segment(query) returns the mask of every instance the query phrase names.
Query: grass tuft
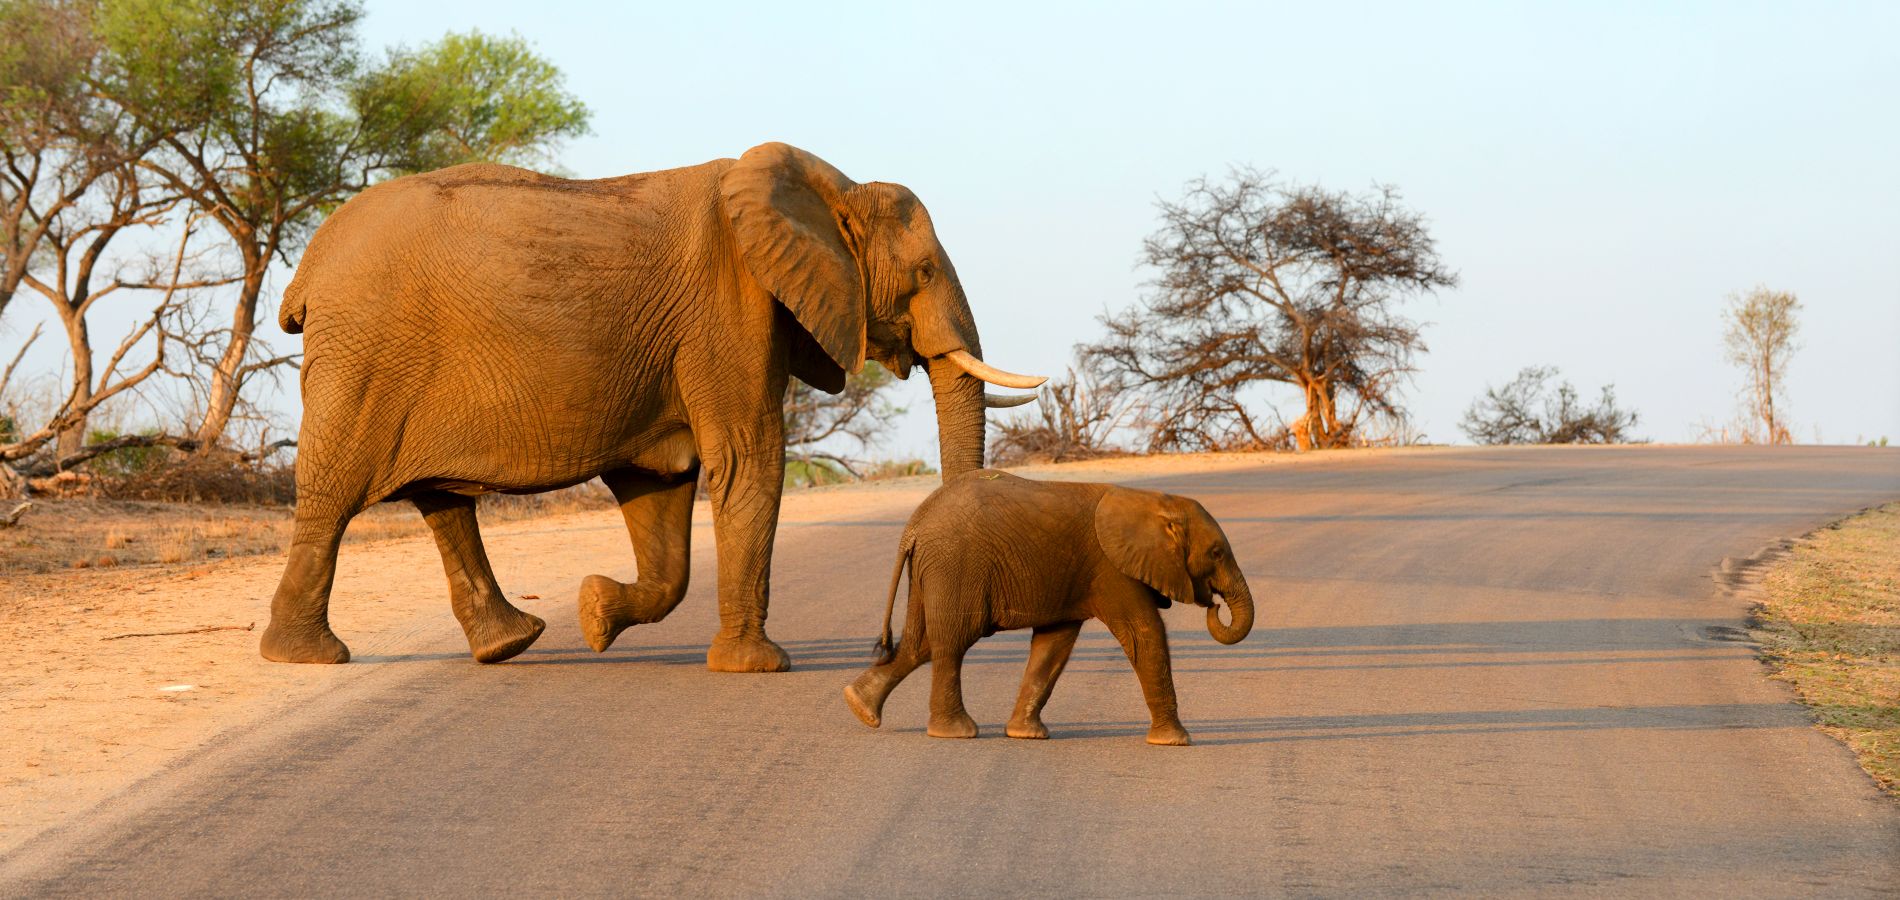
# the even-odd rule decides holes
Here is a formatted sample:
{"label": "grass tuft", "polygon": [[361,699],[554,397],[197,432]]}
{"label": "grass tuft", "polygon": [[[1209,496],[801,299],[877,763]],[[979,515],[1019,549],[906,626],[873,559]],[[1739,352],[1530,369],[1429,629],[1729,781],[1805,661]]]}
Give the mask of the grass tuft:
{"label": "grass tuft", "polygon": [[1804,703],[1814,710],[1820,726],[1853,749],[1868,772],[1887,791],[1900,797],[1900,504],[1891,504],[1850,518],[1816,532],[1768,570],[1762,578],[1764,597],[1758,616],[1765,654],[1778,679],[1791,683]]}
{"label": "grass tuft", "polygon": [[194,529],[187,527],[171,530],[163,537],[158,549],[157,558],[160,563],[171,564],[182,562],[195,557],[197,553],[197,543]]}

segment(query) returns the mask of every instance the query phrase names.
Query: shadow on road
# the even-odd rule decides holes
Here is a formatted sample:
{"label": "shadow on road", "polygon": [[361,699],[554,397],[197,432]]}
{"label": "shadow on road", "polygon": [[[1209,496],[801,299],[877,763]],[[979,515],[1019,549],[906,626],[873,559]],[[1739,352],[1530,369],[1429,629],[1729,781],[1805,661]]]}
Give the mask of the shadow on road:
{"label": "shadow on road", "polygon": [[[1541,732],[1601,731],[1636,729],[1673,730],[1755,729],[1804,727],[1784,704],[1717,704],[1629,707],[1544,708],[1525,710],[1487,710],[1355,715],[1289,716],[1185,720],[1195,745],[1207,746]],[[1066,723],[1048,721],[1053,740],[1125,739],[1147,735],[1148,721]],[[981,724],[982,737],[1004,739],[1002,722]],[[889,728],[893,733],[923,735],[923,727]]]}
{"label": "shadow on road", "polygon": [[[1571,619],[1539,621],[1501,621],[1278,629],[1262,628],[1242,645],[1222,646],[1203,634],[1178,632],[1172,637],[1172,653],[1176,673],[1569,666],[1752,658],[1752,645],[1703,637],[1719,620],[1681,619]],[[584,647],[533,648],[503,666],[630,665],[704,666],[707,643],[642,646],[635,640],[599,655]],[[870,665],[872,637],[781,640],[793,659],[794,671],[850,670]],[[979,642],[965,657],[965,666],[1024,665],[1030,636],[1027,630],[1001,633]],[[1094,625],[1081,636],[1070,660],[1080,670],[1127,665],[1125,655],[1111,636]],[[444,652],[359,657],[359,662],[373,664],[468,660],[466,653]]]}

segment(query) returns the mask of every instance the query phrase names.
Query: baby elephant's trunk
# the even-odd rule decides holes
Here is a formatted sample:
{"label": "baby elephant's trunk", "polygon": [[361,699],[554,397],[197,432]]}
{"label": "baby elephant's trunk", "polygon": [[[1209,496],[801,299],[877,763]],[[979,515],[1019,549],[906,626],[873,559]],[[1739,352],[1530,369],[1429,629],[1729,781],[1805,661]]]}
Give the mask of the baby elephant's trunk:
{"label": "baby elephant's trunk", "polygon": [[1225,586],[1216,583],[1215,591],[1221,594],[1230,610],[1231,624],[1223,625],[1220,620],[1219,605],[1210,606],[1207,611],[1207,625],[1210,635],[1221,644],[1235,644],[1247,637],[1251,630],[1254,620],[1254,608],[1249,587],[1235,564],[1230,559],[1227,565],[1232,571],[1223,573]]}

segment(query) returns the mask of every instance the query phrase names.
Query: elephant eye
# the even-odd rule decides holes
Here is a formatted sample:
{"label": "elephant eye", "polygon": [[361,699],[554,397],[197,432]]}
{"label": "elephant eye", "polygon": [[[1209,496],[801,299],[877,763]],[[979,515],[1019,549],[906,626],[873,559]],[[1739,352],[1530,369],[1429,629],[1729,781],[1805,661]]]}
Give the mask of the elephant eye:
{"label": "elephant eye", "polygon": [[928,285],[934,277],[934,269],[929,262],[925,262],[918,265],[916,272],[916,277],[919,287]]}
{"label": "elephant eye", "polygon": [[1225,554],[1224,548],[1215,545],[1210,551],[1210,557],[1214,559],[1221,559]]}

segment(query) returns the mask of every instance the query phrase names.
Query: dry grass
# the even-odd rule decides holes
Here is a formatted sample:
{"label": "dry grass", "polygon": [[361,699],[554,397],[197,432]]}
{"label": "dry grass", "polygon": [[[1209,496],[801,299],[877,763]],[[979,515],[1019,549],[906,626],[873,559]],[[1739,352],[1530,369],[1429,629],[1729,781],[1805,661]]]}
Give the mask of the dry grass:
{"label": "dry grass", "polygon": [[[35,505],[14,527],[0,530],[0,577],[109,566],[176,565],[221,558],[282,553],[291,535],[294,516],[289,506],[84,499],[36,499]],[[492,524],[613,506],[612,496],[598,481],[565,490],[528,496],[487,495],[481,500],[480,521]],[[378,504],[352,520],[344,540],[352,544],[426,534],[426,527],[410,503]]]}
{"label": "dry grass", "polygon": [[160,538],[157,551],[157,562],[164,564],[174,564],[195,558],[197,551],[197,543],[194,529],[189,526],[174,529]]}
{"label": "dry grass", "polygon": [[1814,533],[1763,576],[1764,600],[1758,614],[1767,657],[1776,670],[1776,677],[1793,685],[1804,703],[1814,709],[1821,727],[1852,747],[1869,773],[1888,791],[1900,797],[1900,503],[1862,513]]}

